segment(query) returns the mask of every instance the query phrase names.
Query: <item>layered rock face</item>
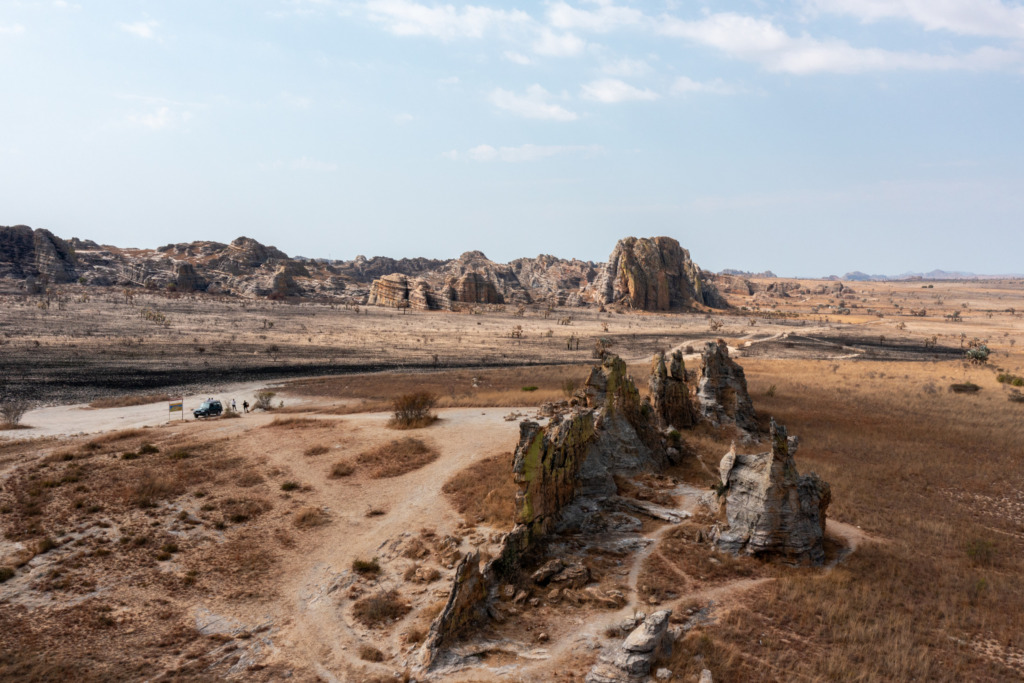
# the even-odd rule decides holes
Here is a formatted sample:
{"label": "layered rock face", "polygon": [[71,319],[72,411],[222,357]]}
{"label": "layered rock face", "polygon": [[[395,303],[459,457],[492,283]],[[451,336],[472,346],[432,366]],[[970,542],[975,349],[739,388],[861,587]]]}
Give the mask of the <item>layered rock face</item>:
{"label": "layered rock face", "polygon": [[68,243],[44,229],[34,230],[27,226],[20,225],[10,227],[0,226],[0,276],[23,280],[31,277],[40,283],[61,284],[75,281],[78,277],[73,250]]}
{"label": "layered rock face", "polygon": [[595,435],[595,417],[592,411],[576,411],[566,415],[556,416],[546,428],[535,422],[525,421],[520,424],[520,440],[514,453],[513,472],[518,489],[516,497],[516,524],[527,526],[531,537],[538,537],[549,532],[557,521],[560,510],[575,498],[580,488],[580,473]]}
{"label": "layered rock face", "polygon": [[646,683],[650,680],[653,664],[657,661],[667,660],[671,655],[673,647],[673,636],[669,628],[669,620],[672,614],[671,610],[664,610],[655,613],[645,619],[625,640],[618,648],[599,657],[598,661],[584,679],[586,683]]}
{"label": "layered rock face", "polygon": [[781,558],[788,561],[821,565],[825,558],[823,544],[827,509],[831,500],[830,486],[813,473],[800,477],[793,458],[797,445],[796,438],[788,438],[786,428],[771,422],[772,449],[768,452],[751,455],[736,454],[733,448],[720,463],[722,490],[718,497],[725,524],[712,530],[712,537],[719,547],[730,552]]}
{"label": "layered rock face", "polygon": [[700,269],[693,263],[687,250],[682,248],[676,240],[668,237],[641,238],[627,237],[617,243],[594,286],[600,301],[607,304],[622,303],[635,310],[656,311],[678,310],[699,305],[721,308],[724,303],[714,286],[706,281]]}
{"label": "layered rock face", "polygon": [[717,424],[734,424],[741,429],[752,432],[757,430],[755,411],[747,389],[747,385],[743,368],[729,357],[728,348],[723,340],[716,342],[709,342],[704,349],[698,377],[697,399],[701,415]]}
{"label": "layered rock face", "polygon": [[699,414],[691,400],[689,388],[686,383],[686,373],[682,353],[677,350],[671,355],[670,362],[666,364],[664,354],[657,354],[652,369],[649,386],[653,409],[662,426],[685,430],[695,425],[699,419]]}

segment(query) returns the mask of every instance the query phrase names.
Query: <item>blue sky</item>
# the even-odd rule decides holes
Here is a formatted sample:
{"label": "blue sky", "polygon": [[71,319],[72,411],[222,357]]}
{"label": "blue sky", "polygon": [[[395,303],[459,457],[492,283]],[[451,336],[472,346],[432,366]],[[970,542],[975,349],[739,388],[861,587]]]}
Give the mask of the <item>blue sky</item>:
{"label": "blue sky", "polygon": [[991,273],[1024,272],[1024,4],[1008,0],[801,0],[789,2],[613,2],[605,0],[470,4],[391,0],[59,1],[0,0],[0,225],[22,223],[120,246],[156,246],[172,242],[251,236],[293,254],[351,259],[358,254],[447,258],[475,248],[500,261],[543,253],[601,261],[620,237],[666,235],[677,238],[703,268],[771,269],[785,275],[949,269]]}

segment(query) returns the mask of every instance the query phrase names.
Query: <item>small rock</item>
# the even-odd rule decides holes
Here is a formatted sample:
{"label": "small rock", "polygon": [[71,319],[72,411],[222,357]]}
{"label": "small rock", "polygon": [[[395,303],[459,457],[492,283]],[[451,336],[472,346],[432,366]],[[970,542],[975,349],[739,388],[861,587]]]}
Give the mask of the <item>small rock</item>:
{"label": "small rock", "polygon": [[534,582],[542,585],[547,583],[551,578],[560,572],[565,568],[565,563],[560,559],[555,558],[549,561],[531,575],[531,577]]}
{"label": "small rock", "polygon": [[656,672],[655,676],[657,680],[664,680],[666,681],[672,679],[672,671],[666,668],[659,668]]}
{"label": "small rock", "polygon": [[515,595],[515,588],[512,584],[507,584],[502,587],[502,593],[504,597],[508,599],[512,599]]}
{"label": "small rock", "polygon": [[713,683],[713,680],[711,671],[707,669],[703,669],[701,673],[699,683]]}
{"label": "small rock", "polygon": [[550,639],[547,633],[542,632],[537,635],[537,638],[536,638],[538,642],[546,642]]}

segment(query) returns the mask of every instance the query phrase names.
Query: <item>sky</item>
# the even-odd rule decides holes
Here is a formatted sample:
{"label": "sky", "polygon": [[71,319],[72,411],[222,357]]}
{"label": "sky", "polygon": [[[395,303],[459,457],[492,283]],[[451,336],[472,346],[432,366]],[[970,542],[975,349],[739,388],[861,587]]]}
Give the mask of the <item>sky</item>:
{"label": "sky", "polygon": [[939,268],[992,274],[1024,271],[1024,3],[1015,0],[565,1],[474,4],[403,0],[173,0],[0,0],[0,225],[22,224],[118,246],[149,247],[196,240],[229,241],[244,234],[294,255],[340,259],[368,256],[451,258],[474,248],[501,262],[542,253],[603,262],[621,237],[667,235],[679,240],[701,267],[819,276],[856,270],[888,274]]}

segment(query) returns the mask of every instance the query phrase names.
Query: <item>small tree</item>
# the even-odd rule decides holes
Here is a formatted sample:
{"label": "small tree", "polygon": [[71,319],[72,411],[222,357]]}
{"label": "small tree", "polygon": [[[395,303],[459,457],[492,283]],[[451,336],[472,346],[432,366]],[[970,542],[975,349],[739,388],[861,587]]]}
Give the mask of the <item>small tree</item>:
{"label": "small tree", "polygon": [[968,349],[966,353],[966,357],[971,363],[980,365],[988,362],[990,354],[990,351],[986,345],[982,344]]}
{"label": "small tree", "polygon": [[264,410],[272,410],[272,400],[276,394],[272,391],[265,389],[258,391],[254,394],[255,402],[254,407]]}
{"label": "small tree", "polygon": [[0,407],[0,418],[5,426],[9,428],[16,428],[28,409],[28,402],[22,399],[10,399],[4,401]]}
{"label": "small tree", "polygon": [[432,393],[425,391],[420,391],[402,395],[394,399],[392,403],[393,411],[393,417],[391,421],[391,426],[402,429],[407,429],[427,426],[437,420],[437,416],[431,412],[437,401],[437,397]]}

